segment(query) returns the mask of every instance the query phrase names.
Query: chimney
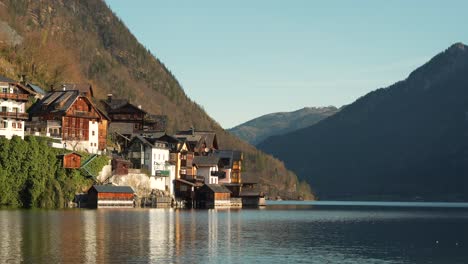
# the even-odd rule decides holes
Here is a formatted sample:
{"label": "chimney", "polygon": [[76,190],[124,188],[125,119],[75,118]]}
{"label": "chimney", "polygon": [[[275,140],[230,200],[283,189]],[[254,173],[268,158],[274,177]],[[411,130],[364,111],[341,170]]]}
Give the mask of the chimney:
{"label": "chimney", "polygon": [[195,131],[195,130],[194,126],[191,126],[190,129],[192,135],[194,135]]}
{"label": "chimney", "polygon": [[54,92],[55,90],[55,88],[53,84],[51,85],[50,86],[50,91]]}
{"label": "chimney", "polygon": [[26,85],[27,79],[26,81],[27,78],[25,74],[21,74],[23,75],[20,75],[20,82],[22,85]]}
{"label": "chimney", "polygon": [[63,91],[66,91],[66,87],[67,86],[63,85],[62,86]]}
{"label": "chimney", "polygon": [[114,95],[110,93],[108,94],[107,95],[107,102],[111,102],[112,100],[112,96]]}
{"label": "chimney", "polygon": [[142,106],[140,105],[137,106],[139,107],[137,108],[142,109]]}

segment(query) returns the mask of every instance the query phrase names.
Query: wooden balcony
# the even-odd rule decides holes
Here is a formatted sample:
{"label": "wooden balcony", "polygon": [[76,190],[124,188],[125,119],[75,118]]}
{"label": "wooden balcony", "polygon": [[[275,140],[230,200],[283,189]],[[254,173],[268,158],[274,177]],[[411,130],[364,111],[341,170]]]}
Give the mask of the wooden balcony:
{"label": "wooden balcony", "polygon": [[18,119],[27,120],[29,117],[30,116],[26,113],[12,112],[0,112],[0,117],[9,118]]}
{"label": "wooden balcony", "polygon": [[0,99],[10,99],[19,101],[20,100],[24,101],[28,101],[29,97],[29,95],[28,94],[10,93],[0,93]]}

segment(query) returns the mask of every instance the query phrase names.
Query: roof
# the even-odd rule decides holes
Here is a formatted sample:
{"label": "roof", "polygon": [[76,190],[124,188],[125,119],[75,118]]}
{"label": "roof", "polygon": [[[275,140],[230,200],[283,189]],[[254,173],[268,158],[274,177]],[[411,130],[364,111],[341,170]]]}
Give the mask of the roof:
{"label": "roof", "polygon": [[177,181],[191,186],[198,187],[202,186],[203,185],[197,182],[193,183],[195,182],[186,181],[188,180],[178,179],[174,179]]}
{"label": "roof", "polygon": [[76,152],[71,152],[67,153],[59,154],[58,157],[71,155],[72,154],[77,155],[81,157],[82,157],[82,155]]}
{"label": "roof", "polygon": [[241,176],[242,178],[242,183],[247,184],[255,184],[259,183],[259,178],[258,174],[251,172],[243,172]]}
{"label": "roof", "polygon": [[207,145],[204,147],[211,149],[216,149],[218,148],[218,144],[216,136],[216,132],[212,131],[196,131],[193,129],[185,131],[179,131],[176,133],[176,137],[180,139],[185,139],[187,142],[187,144],[191,151],[201,151],[202,144],[204,143]]}
{"label": "roof", "polygon": [[0,82],[15,83],[16,83],[16,81],[6,77],[0,75]]}
{"label": "roof", "polygon": [[66,84],[61,84],[60,87],[61,89],[70,90],[75,90],[80,92],[81,93],[90,93],[91,97],[93,97],[93,90],[91,85],[89,84],[78,84],[64,83]]}
{"label": "roof", "polygon": [[93,188],[99,193],[134,193],[134,190],[129,186],[123,186],[105,185],[94,185],[90,188],[92,189]]}
{"label": "roof", "polygon": [[240,192],[239,196],[242,197],[259,197],[264,196],[262,192],[258,190],[244,190],[244,189]]}
{"label": "roof", "polygon": [[111,98],[113,99],[101,100],[101,102],[104,106],[108,114],[115,113],[131,113],[136,112],[134,111],[141,112],[147,114],[147,112],[141,109],[141,108],[130,103],[128,99],[117,99]]}
{"label": "roof", "polygon": [[27,87],[28,86],[35,92],[42,95],[44,95],[47,93],[44,90],[37,85],[31,84],[32,83],[27,83]]}
{"label": "roof", "polygon": [[215,156],[195,156],[192,163],[197,166],[214,166],[218,165],[219,161],[219,157]]}
{"label": "roof", "polygon": [[32,106],[29,111],[32,116],[38,116],[50,113],[59,113],[64,114],[73,104],[80,97],[87,101],[96,111],[101,117],[108,119],[93,103],[88,97],[81,95],[78,90],[72,90],[68,91],[56,91],[50,92],[46,95],[39,101]]}
{"label": "roof", "polygon": [[222,185],[218,184],[206,184],[201,188],[207,188],[211,190],[215,193],[231,193],[231,191],[226,187]]}
{"label": "roof", "polygon": [[242,153],[241,151],[233,150],[216,150],[213,155],[215,155],[219,157],[223,162],[223,166],[227,166],[232,168],[234,160],[235,161],[241,161],[242,159]]}
{"label": "roof", "polygon": [[[137,135],[138,136],[134,136],[131,141],[130,143],[131,145],[133,141],[137,140],[148,146],[152,148],[167,148],[167,142],[159,140],[158,138],[150,138]],[[161,144],[165,146],[164,147],[160,146],[157,145]],[[158,143],[160,144],[157,144]]]}

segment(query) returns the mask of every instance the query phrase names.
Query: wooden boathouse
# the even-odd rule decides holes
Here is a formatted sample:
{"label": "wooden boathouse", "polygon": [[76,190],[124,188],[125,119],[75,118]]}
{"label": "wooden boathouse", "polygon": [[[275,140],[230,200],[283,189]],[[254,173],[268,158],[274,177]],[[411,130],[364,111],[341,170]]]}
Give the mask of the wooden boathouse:
{"label": "wooden boathouse", "polygon": [[88,191],[88,208],[134,208],[134,190],[129,186],[98,185],[93,185]]}
{"label": "wooden boathouse", "polygon": [[231,207],[231,191],[223,185],[215,184],[204,184],[197,192],[197,202],[198,208],[206,208],[227,207]]}

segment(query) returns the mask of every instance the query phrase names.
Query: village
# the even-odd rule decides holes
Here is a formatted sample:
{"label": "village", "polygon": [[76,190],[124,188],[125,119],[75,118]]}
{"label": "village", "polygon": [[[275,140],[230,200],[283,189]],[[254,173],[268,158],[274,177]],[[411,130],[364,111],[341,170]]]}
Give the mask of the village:
{"label": "village", "polygon": [[[69,205],[84,208],[110,208],[157,207],[200,208],[231,208],[265,206],[265,195],[258,189],[258,177],[243,170],[243,152],[236,150],[219,149],[216,133],[212,131],[198,131],[193,127],[170,134],[166,133],[167,116],[153,115],[143,110],[141,106],[132,104],[128,99],[114,98],[112,94],[108,94],[106,99],[100,100],[94,97],[93,88],[90,84],[62,84],[51,88],[47,93],[42,88],[26,81],[26,76],[22,76],[19,81],[0,76],[0,100],[1,111],[0,136],[5,138],[33,136],[50,138],[49,146],[67,151],[59,156],[63,161],[63,167],[69,169],[83,169],[98,156],[103,155],[109,157],[109,163],[96,175],[88,175],[94,182],[86,193],[77,193],[75,200]],[[81,153],[91,154],[85,160]]]}

